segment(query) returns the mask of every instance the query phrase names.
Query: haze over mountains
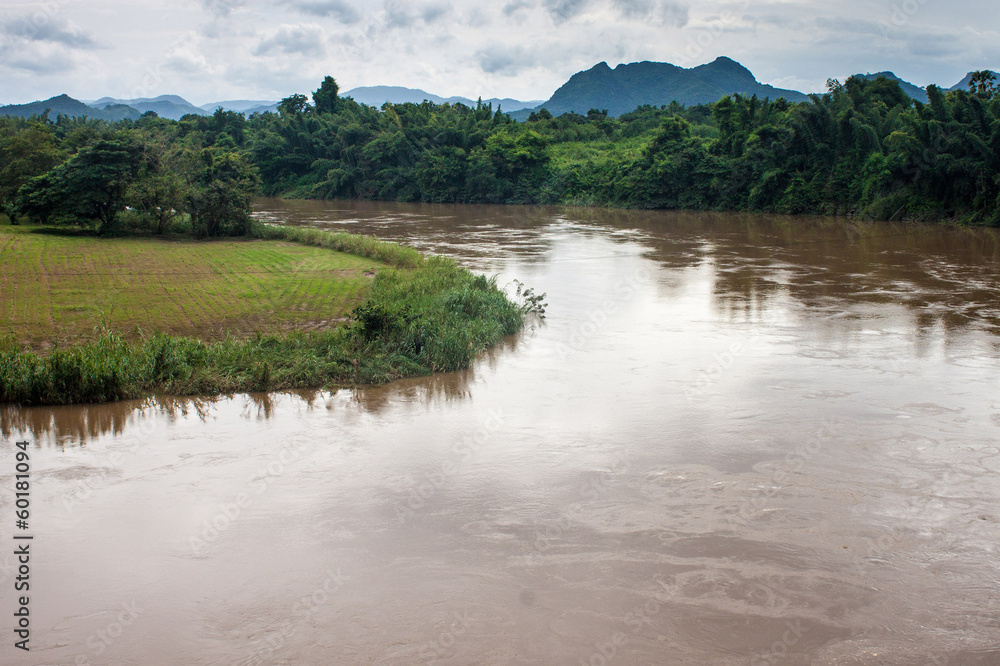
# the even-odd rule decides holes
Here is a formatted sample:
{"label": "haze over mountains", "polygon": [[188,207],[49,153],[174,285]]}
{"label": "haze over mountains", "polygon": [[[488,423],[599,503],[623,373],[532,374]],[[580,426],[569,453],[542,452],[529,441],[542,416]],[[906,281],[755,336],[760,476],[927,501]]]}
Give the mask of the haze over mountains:
{"label": "haze over mountains", "polygon": [[[418,89],[414,89],[396,86],[372,86],[370,87],[360,87],[341,93],[345,96],[352,97],[355,101],[372,106],[379,107],[385,102],[400,103],[412,102],[418,104],[426,100],[436,104],[451,103],[460,103],[474,108],[478,102],[469,98],[457,96],[446,98]],[[495,108],[501,108],[506,112],[516,111],[527,108],[534,108],[543,100],[521,101],[509,98],[491,98],[482,100],[484,104],[491,104]]]}
{"label": "haze over mountains", "polygon": [[[585,114],[591,109],[607,110],[613,117],[628,112],[643,104],[659,106],[675,101],[686,106],[716,102],[721,98],[736,93],[774,99],[783,98],[791,102],[809,101],[808,95],[799,91],[776,88],[759,82],[746,67],[728,57],[720,57],[710,63],[687,69],[670,64],[648,61],[619,65],[612,69],[605,61],[574,75],[546,101],[523,101],[507,98],[494,98],[483,100],[521,120],[544,108],[554,115],[570,112]],[[139,118],[143,113],[154,112],[160,117],[178,120],[185,115],[211,115],[218,108],[248,115],[277,111],[277,100],[228,100],[196,106],[176,95],[163,95],[154,98],[118,99],[107,97],[85,103],[63,94],[44,101],[0,107],[0,114],[27,117],[49,111],[52,118],[61,115],[115,121]],[[343,93],[361,103],[379,107],[386,102],[398,103],[430,101],[437,104],[456,103],[475,106],[476,100],[457,96],[445,98],[422,90],[396,86],[356,87]],[[925,89],[903,80],[890,71],[857,75],[868,80],[883,76],[898,82],[905,93],[915,100],[927,102]],[[967,89],[970,75],[947,90]]]}

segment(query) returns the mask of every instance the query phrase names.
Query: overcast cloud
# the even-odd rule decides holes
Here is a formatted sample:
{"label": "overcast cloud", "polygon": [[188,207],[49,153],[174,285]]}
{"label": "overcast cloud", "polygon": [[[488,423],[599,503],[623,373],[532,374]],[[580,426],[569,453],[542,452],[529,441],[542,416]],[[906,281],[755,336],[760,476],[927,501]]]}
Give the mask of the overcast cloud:
{"label": "overcast cloud", "polygon": [[991,0],[914,0],[823,2],[808,0],[427,0],[364,2],[351,0],[75,0],[0,0],[0,103],[24,103],[63,93],[82,99],[148,97],[172,92],[197,104],[226,99],[279,99],[295,92],[310,93],[328,73],[336,78],[342,90],[364,85],[404,85],[443,95],[545,99],[572,74],[606,60],[611,66],[647,59],[692,67],[725,55],[743,63],[763,82],[808,92],[822,90],[827,77],[844,78],[854,72],[891,70],[913,83],[954,85],[971,69],[1000,69],[1000,6]]}

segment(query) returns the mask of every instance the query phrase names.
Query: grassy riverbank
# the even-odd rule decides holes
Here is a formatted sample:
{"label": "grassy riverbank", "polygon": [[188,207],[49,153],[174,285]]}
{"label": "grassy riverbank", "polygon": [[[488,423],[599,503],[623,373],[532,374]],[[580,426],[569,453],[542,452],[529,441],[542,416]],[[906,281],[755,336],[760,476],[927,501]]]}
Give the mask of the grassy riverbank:
{"label": "grassy riverbank", "polygon": [[[401,377],[466,368],[478,353],[521,328],[525,313],[488,279],[475,275],[444,258],[423,258],[414,250],[363,237],[298,229],[266,227],[256,234],[269,240],[192,242],[129,238],[112,240],[40,233],[40,228],[0,227],[3,306],[0,322],[11,330],[0,343],[0,402],[59,404],[114,401],[158,393],[181,395],[326,387],[390,381]],[[94,328],[103,302],[112,302],[111,315]],[[258,328],[247,336],[247,326]]]}

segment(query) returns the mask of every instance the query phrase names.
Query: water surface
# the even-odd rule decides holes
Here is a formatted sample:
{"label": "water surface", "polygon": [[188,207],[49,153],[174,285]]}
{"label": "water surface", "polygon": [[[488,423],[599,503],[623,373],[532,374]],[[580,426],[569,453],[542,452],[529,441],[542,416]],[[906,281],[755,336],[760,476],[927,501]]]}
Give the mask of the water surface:
{"label": "water surface", "polygon": [[[515,278],[547,294],[548,316],[483,356],[471,370],[366,389],[46,409],[2,409],[0,524],[6,553],[13,521],[13,440],[30,438],[33,463],[32,653],[0,647],[2,662],[20,664],[411,664],[1000,664],[1000,239],[994,231],[803,218],[519,207],[479,207],[261,200],[256,213],[266,220],[369,233],[449,256],[515,290]],[[3,614],[10,618],[13,559],[1,555]]]}

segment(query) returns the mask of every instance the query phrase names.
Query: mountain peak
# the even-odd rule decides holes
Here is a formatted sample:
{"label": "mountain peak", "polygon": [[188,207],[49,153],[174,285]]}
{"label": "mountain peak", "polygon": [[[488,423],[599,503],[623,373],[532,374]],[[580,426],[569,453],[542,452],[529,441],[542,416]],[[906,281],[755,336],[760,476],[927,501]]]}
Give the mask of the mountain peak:
{"label": "mountain peak", "polygon": [[714,103],[723,97],[733,94],[755,95],[774,99],[781,97],[793,102],[808,101],[808,96],[796,91],[783,90],[759,83],[751,72],[741,64],[727,57],[718,57],[713,62],[687,69],[668,63],[646,61],[619,65],[613,70],[603,61],[590,69],[575,74],[553,94],[552,98],[540,107],[556,115],[567,112],[586,113],[590,108],[607,109],[612,116],[629,112],[644,104],[659,106],[675,102],[686,105]]}

